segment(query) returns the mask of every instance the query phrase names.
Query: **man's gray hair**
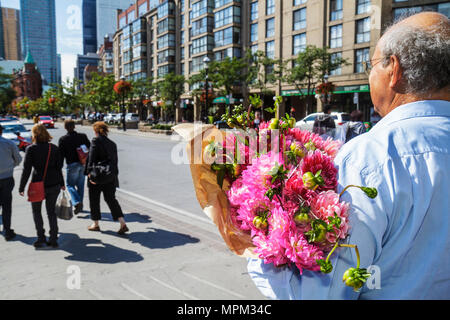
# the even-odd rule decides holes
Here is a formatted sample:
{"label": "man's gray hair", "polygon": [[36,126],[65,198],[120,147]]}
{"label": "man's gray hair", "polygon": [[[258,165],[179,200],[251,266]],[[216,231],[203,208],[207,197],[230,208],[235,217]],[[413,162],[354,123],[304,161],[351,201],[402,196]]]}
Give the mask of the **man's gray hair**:
{"label": "man's gray hair", "polygon": [[396,24],[387,30],[380,45],[381,52],[383,59],[383,65],[388,66],[391,56],[397,57],[402,68],[405,85],[406,93],[413,93],[417,95],[425,95],[435,90],[441,89],[449,85],[450,77],[450,39],[449,20],[444,15],[439,24],[433,26],[425,29],[405,24],[400,26]]}

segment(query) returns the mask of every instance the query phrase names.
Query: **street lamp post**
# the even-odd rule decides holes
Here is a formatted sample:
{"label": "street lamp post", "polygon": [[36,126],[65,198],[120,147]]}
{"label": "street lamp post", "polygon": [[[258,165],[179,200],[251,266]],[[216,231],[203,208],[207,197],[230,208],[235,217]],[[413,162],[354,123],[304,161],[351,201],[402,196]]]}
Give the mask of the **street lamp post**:
{"label": "street lamp post", "polygon": [[205,81],[205,110],[204,114],[202,111],[202,118],[205,118],[205,122],[206,120],[206,116],[208,108],[208,96],[209,90],[208,86],[209,86],[208,80],[209,74],[208,76],[209,68],[209,64],[210,60],[208,56],[206,56],[203,60],[203,61],[205,64],[205,70],[206,74]]}

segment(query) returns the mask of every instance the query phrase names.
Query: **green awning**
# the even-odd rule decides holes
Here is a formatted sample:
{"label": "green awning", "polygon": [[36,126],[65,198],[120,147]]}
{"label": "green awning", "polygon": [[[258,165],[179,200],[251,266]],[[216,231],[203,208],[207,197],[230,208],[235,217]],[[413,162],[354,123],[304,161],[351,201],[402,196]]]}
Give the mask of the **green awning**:
{"label": "green awning", "polygon": [[229,104],[229,99],[226,97],[218,97],[214,99],[213,102],[213,103],[224,104]]}

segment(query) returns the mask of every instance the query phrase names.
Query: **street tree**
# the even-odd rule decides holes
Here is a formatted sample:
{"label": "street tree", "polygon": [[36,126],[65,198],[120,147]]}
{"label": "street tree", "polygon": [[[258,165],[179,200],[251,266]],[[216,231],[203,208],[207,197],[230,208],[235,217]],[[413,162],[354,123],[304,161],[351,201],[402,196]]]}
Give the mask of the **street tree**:
{"label": "street tree", "polygon": [[97,73],[92,73],[92,78],[84,87],[85,97],[85,101],[97,112],[111,112],[112,107],[116,104],[118,100],[118,96],[114,90],[114,85],[116,82],[113,74],[105,75],[100,75]]}
{"label": "street tree", "polygon": [[301,97],[306,99],[307,105],[307,112],[308,114],[313,112],[314,98],[314,90],[318,81],[324,81],[324,76],[342,65],[346,64],[346,60],[339,58],[332,58],[332,53],[328,52],[328,48],[319,48],[311,45],[306,47],[304,51],[300,52],[296,58],[291,60],[292,62],[292,67],[286,70],[286,74],[283,78],[286,83],[295,86]]}
{"label": "street tree", "polygon": [[13,76],[3,73],[3,68],[0,67],[0,114],[7,113],[8,107],[15,98],[16,94],[14,90],[11,85],[12,77]]}
{"label": "street tree", "polygon": [[172,114],[175,109],[179,106],[179,101],[181,96],[184,92],[184,85],[186,81],[184,75],[178,75],[174,73],[168,73],[163,79],[156,82],[156,85],[159,95],[164,102],[164,109],[166,117],[168,113]]}
{"label": "street tree", "polygon": [[143,101],[150,97],[154,95],[155,90],[155,86],[153,82],[153,78],[141,78],[132,82],[132,89],[130,95],[133,101],[135,101],[138,107],[138,112],[140,119],[143,119],[143,109],[144,105]]}

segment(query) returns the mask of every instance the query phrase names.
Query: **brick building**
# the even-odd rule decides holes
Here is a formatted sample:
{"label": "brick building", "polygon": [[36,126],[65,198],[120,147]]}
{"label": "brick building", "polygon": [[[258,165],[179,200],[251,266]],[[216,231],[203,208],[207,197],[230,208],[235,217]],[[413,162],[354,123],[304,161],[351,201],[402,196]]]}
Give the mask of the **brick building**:
{"label": "brick building", "polygon": [[25,97],[27,97],[32,100],[36,100],[42,96],[43,87],[42,78],[41,74],[37,68],[33,58],[29,51],[24,61],[24,65],[23,69],[13,72],[13,89],[16,91],[17,99],[20,100]]}

